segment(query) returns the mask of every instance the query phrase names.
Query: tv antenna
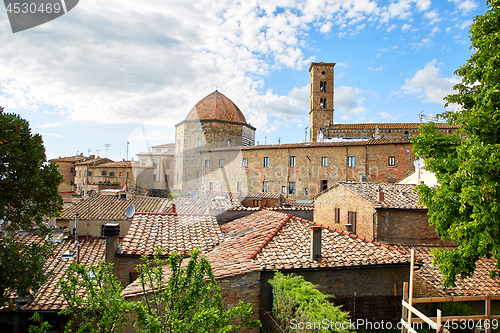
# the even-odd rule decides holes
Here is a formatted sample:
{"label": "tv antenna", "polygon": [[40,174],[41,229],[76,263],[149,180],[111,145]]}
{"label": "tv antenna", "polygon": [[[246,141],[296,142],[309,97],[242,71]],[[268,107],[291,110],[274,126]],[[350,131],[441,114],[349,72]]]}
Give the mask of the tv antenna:
{"label": "tv antenna", "polygon": [[278,137],[277,140],[279,145],[281,142],[282,137]]}
{"label": "tv antenna", "polygon": [[105,144],[106,150],[106,159],[108,155],[108,149],[110,146],[111,145],[107,143]]}

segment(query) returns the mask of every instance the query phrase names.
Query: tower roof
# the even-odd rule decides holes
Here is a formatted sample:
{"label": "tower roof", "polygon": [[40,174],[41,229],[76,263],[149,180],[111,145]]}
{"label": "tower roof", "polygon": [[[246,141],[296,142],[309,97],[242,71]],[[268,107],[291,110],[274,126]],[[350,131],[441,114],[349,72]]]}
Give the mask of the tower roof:
{"label": "tower roof", "polygon": [[194,106],[184,120],[200,120],[213,119],[236,122],[242,123],[246,123],[246,120],[243,114],[240,110],[231,100],[221,93],[216,90],[201,100]]}

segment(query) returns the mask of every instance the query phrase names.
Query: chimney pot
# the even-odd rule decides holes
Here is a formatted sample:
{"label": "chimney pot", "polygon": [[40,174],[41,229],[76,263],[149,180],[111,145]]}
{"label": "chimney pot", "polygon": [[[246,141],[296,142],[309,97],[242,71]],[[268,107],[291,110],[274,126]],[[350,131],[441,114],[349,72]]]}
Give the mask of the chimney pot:
{"label": "chimney pot", "polygon": [[377,193],[377,199],[379,202],[383,202],[384,200],[384,193],[383,189],[379,186],[376,191]]}
{"label": "chimney pot", "polygon": [[311,252],[310,254],[311,260],[321,261],[322,256],[321,255],[321,240],[322,228],[320,227],[314,226],[312,227],[311,228]]}
{"label": "chimney pot", "polygon": [[103,235],[106,239],[106,244],[105,261],[109,264],[113,264],[114,262],[116,251],[118,247],[118,238],[120,231],[120,225],[113,223],[108,223],[104,225]]}

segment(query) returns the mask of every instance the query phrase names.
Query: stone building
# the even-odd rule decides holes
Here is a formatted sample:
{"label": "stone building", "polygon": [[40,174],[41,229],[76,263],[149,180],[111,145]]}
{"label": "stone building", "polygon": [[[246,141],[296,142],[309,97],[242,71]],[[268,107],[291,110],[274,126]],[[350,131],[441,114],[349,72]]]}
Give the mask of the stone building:
{"label": "stone building", "polygon": [[[174,180],[174,189],[184,194],[194,195],[206,191],[242,192],[264,192],[279,193],[290,199],[308,199],[339,181],[366,181],[370,183],[394,183],[414,173],[414,156],[410,140],[418,131],[419,123],[391,124],[334,124],[334,63],[319,63],[310,64],[310,142],[304,143],[254,146],[255,128],[248,124],[243,114],[235,104],[217,90],[196,104],[183,121],[176,125]],[[437,123],[438,127],[443,134],[452,134],[458,127]]]}
{"label": "stone building", "polygon": [[68,157],[61,157],[49,160],[49,162],[56,164],[58,171],[63,178],[63,181],[59,184],[58,188],[58,192],[63,198],[64,202],[71,202],[72,194],[76,193],[75,192],[75,185],[74,181],[75,173],[75,164],[84,161],[89,157],[83,156],[83,152],[81,155],[77,155]]}
{"label": "stone building", "polygon": [[151,187],[149,188],[154,193],[163,191],[169,192],[173,184],[174,164],[175,144],[172,143],[167,144],[152,146],[150,152],[145,152],[136,154],[140,165],[154,168],[152,171]]}
{"label": "stone building", "polygon": [[204,98],[194,106],[184,120],[176,125],[176,143],[174,174],[175,174],[174,183],[177,190],[199,189],[203,176],[204,164],[211,149],[223,147],[237,147],[253,145],[255,140],[255,128],[248,124],[243,114],[234,103],[220,92],[215,91]]}
{"label": "stone building", "polygon": [[314,222],[341,230],[351,232],[361,237],[378,242],[389,243],[420,244],[451,244],[450,240],[444,240],[436,233],[435,228],[428,223],[427,207],[418,204],[419,197],[415,190],[415,185],[406,184],[339,183],[318,195],[315,199]]}
{"label": "stone building", "polygon": [[84,161],[79,162],[75,164],[74,168],[75,168],[74,178],[75,192],[83,194],[85,191],[85,185],[93,184],[91,181],[93,173],[93,167],[106,163],[113,162],[113,161],[107,158],[102,158],[91,155],[89,158]]}

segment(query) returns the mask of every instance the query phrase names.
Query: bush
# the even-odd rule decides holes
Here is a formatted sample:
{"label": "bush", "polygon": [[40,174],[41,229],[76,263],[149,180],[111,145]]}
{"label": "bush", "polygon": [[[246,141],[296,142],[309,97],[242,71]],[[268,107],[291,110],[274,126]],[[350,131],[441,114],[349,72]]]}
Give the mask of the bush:
{"label": "bush", "polygon": [[283,331],[288,332],[294,332],[302,330],[294,323],[310,323],[309,325],[304,324],[303,332],[322,332],[326,331],[337,332],[348,332],[349,324],[349,319],[348,312],[341,311],[341,306],[336,306],[327,300],[331,297],[320,292],[312,283],[305,281],[302,276],[290,275],[284,275],[280,272],[275,272],[275,277],[269,281],[273,288],[273,315]]}

